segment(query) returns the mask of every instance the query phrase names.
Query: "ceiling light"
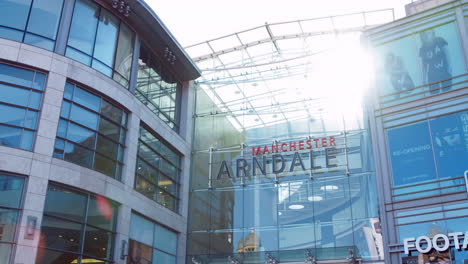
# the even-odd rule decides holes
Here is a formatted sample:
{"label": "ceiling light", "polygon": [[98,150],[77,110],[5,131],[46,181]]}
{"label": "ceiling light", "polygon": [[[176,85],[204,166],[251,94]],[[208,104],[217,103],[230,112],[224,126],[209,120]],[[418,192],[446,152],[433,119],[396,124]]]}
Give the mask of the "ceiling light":
{"label": "ceiling light", "polygon": [[294,210],[299,210],[304,208],[304,206],[299,204],[293,204],[291,205],[287,208]]}
{"label": "ceiling light", "polygon": [[320,187],[320,190],[324,191],[323,190],[329,191],[333,190],[337,190],[339,189],[338,186],[334,185],[327,185]]}
{"label": "ceiling light", "polygon": [[321,201],[324,199],[320,196],[309,196],[308,199],[310,201]]}

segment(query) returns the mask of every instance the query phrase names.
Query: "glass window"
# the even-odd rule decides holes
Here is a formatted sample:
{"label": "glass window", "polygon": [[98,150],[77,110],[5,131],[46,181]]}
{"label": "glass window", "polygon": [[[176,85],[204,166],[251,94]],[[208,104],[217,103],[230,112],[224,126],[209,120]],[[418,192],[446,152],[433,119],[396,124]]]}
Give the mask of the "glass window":
{"label": "glass window", "polygon": [[54,49],[57,32],[62,10],[63,0],[11,0],[7,1],[3,1],[0,10],[0,37],[22,42],[50,50]]}
{"label": "glass window", "polygon": [[45,74],[4,64],[0,64],[0,95],[0,113],[7,113],[0,116],[0,145],[3,145],[32,151],[35,134],[37,129],[38,118],[42,97],[42,91],[45,85]]}
{"label": "glass window", "polygon": [[170,75],[165,73],[159,60],[142,44],[140,50],[137,85],[135,93],[136,97],[151,109],[156,114],[172,128],[177,131],[178,129],[177,111],[179,106],[177,101],[178,95],[180,92],[180,87]]}
{"label": "glass window", "polygon": [[99,263],[108,261],[112,261],[113,242],[115,234],[115,223],[118,204],[104,197],[98,195],[94,195],[55,185],[49,184],[46,196],[46,203],[41,228],[41,238],[40,247],[37,254],[36,263],[55,263],[50,259],[77,259],[84,256],[94,259]]}
{"label": "glass window", "polygon": [[24,182],[24,178],[0,173],[0,262],[5,263],[9,263],[9,260],[15,241],[17,226],[19,220]]}
{"label": "glass window", "polygon": [[116,17],[90,0],[77,0],[75,5],[66,52],[66,56],[92,67],[106,75],[113,78],[122,85],[128,89],[129,83],[133,52],[134,33],[123,23]]}
{"label": "glass window", "polygon": [[130,235],[129,262],[140,260],[138,263],[158,264],[159,263],[175,263],[177,247],[177,233],[174,232],[145,218],[134,213],[132,213],[131,218]]}
{"label": "glass window", "polygon": [[61,158],[98,171],[115,178],[120,179],[123,162],[123,152],[125,140],[126,122],[127,113],[121,108],[114,105],[108,100],[83,89],[67,81],[57,134],[57,138],[54,153],[54,157]]}
{"label": "glass window", "polygon": [[[161,141],[157,136],[148,130],[145,126],[141,126],[140,131],[139,148],[137,162],[136,174],[135,189],[149,198],[174,211],[177,211],[179,183],[179,175],[180,173],[179,162],[181,155],[174,151],[166,143]],[[168,157],[171,157],[169,161]]]}
{"label": "glass window", "polygon": [[466,169],[465,165],[468,158],[468,135],[466,131],[468,124],[468,111],[464,111],[400,127],[389,129],[387,133],[394,186],[394,197],[400,200],[444,193],[464,191],[465,190],[463,174]]}

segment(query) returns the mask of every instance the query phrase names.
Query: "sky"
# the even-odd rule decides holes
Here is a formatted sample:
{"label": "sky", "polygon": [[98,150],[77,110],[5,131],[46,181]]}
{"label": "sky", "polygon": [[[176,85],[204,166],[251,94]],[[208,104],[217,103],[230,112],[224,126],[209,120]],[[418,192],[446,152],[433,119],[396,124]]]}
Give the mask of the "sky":
{"label": "sky", "polygon": [[404,5],[413,0],[232,0],[228,1],[224,0],[144,0],[149,4],[182,46],[187,46],[233,33],[270,23],[282,22],[358,12],[389,8],[394,8],[396,18],[404,17]]}

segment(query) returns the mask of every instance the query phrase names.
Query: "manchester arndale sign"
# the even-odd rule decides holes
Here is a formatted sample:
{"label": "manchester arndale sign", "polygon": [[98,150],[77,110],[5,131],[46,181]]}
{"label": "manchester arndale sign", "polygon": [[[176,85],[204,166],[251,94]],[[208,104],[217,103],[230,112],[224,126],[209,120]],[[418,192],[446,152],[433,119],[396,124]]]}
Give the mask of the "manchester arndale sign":
{"label": "manchester arndale sign", "polygon": [[[284,172],[292,172],[296,170],[309,171],[325,168],[332,168],[337,167],[336,161],[337,155],[340,151],[337,147],[336,137],[330,136],[331,137],[313,138],[302,140],[279,143],[274,143],[270,145],[255,146],[251,148],[250,158],[241,157],[235,160],[235,178],[247,177],[251,173],[252,177],[258,174],[265,176],[270,172],[273,174],[280,174]],[[223,160],[220,165],[216,178],[220,180],[225,174],[228,178],[232,178],[228,161]],[[318,152],[323,153],[325,163],[318,165],[316,159]]]}
{"label": "manchester arndale sign", "polygon": [[[464,249],[464,250],[468,249],[468,231],[466,231],[463,237],[463,232],[458,232],[448,233],[448,235],[442,234],[438,234],[430,238],[427,236],[421,236],[417,238],[412,237],[404,239],[404,248],[405,254],[409,254],[409,252],[415,249],[420,253],[427,253],[434,249],[440,252],[446,251],[451,245],[451,240],[453,240],[453,247],[457,249],[457,250]],[[462,237],[464,242],[459,241]]]}

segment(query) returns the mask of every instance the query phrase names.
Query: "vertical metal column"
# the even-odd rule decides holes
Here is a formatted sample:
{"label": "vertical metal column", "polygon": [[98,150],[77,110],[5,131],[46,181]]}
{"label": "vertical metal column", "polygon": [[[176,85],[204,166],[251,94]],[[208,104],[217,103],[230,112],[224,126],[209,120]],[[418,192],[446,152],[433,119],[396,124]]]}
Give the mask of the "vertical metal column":
{"label": "vertical metal column", "polygon": [[345,157],[346,169],[346,173],[345,171],[346,176],[350,176],[349,167],[348,151],[347,140],[347,136],[346,125],[344,115],[342,115],[343,124],[344,132],[344,139],[345,149],[344,147],[345,153]]}
{"label": "vertical metal column", "polygon": [[[240,154],[241,158],[244,158],[244,154],[245,148],[246,145],[243,143],[240,144],[241,152]],[[244,177],[248,175],[245,175],[239,178],[241,178],[241,186],[244,187],[245,187],[245,182]]]}
{"label": "vertical metal column", "polygon": [[209,150],[209,163],[208,180],[208,189],[212,190],[212,168],[213,152],[214,148],[212,147],[210,147]]}

